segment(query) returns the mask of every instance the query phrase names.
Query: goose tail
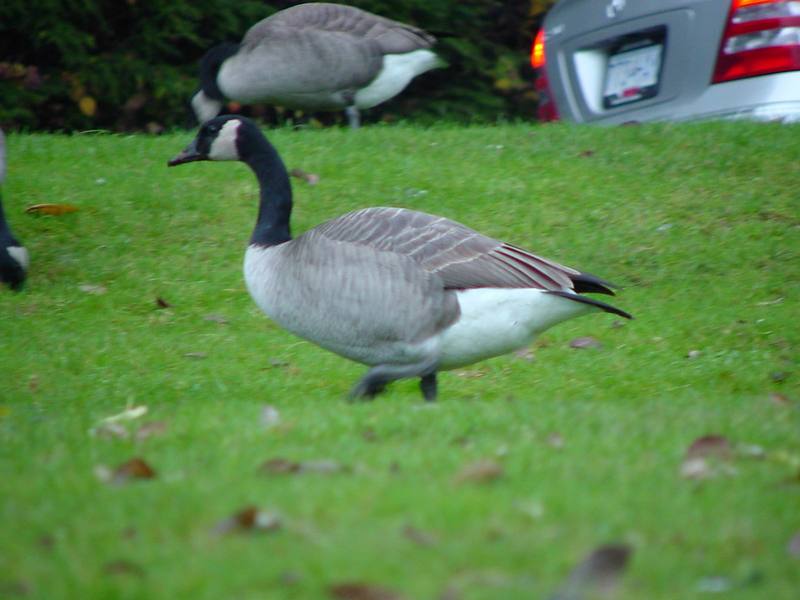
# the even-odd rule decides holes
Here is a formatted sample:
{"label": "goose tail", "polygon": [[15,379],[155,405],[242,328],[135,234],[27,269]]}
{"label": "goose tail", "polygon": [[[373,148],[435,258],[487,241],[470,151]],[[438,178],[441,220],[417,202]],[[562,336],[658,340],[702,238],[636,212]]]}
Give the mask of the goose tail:
{"label": "goose tail", "polygon": [[[620,316],[627,319],[633,319],[632,315],[622,310],[611,305],[593,298],[579,295],[578,294],[564,291],[548,291],[547,293],[580,303],[590,305],[606,312]],[[614,293],[609,290],[606,292],[599,292],[602,293]]]}

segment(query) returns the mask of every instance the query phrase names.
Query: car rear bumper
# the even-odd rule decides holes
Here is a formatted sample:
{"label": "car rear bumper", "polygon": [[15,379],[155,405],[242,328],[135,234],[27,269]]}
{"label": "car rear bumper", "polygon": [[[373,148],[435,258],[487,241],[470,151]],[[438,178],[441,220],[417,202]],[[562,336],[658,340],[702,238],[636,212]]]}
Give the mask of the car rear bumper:
{"label": "car rear bumper", "polygon": [[738,118],[787,122],[800,122],[800,70],[756,77],[711,85],[696,97],[678,102],[669,102],[656,106],[650,106],[640,111],[630,110],[620,114],[597,117],[593,122],[604,124],[615,124],[638,121],[672,121],[718,119],[734,119]]}

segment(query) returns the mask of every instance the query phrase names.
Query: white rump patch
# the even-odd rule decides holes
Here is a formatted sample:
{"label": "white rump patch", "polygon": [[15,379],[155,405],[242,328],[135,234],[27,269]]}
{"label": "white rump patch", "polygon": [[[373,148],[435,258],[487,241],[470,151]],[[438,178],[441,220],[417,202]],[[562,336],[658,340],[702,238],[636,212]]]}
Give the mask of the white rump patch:
{"label": "white rump patch", "polygon": [[467,365],[487,358],[502,355],[530,344],[539,333],[563,321],[590,311],[591,306],[538,290],[528,288],[520,289],[480,288],[456,292],[461,311],[460,319],[441,334],[442,350],[442,367],[446,369]]}
{"label": "white rump patch", "polygon": [[358,91],[355,96],[355,103],[358,108],[366,109],[377,105],[399,94],[410,82],[416,76],[427,71],[442,66],[446,64],[433,52],[426,49],[422,49],[403,54],[389,54],[384,56],[383,67],[375,79],[366,87]]}
{"label": "white rump patch", "polygon": [[211,160],[240,160],[236,143],[238,130],[242,122],[237,119],[231,119],[224,123],[221,129],[212,143],[208,155]]}
{"label": "white rump patch", "polygon": [[200,124],[217,116],[222,108],[222,102],[208,97],[202,90],[199,91],[192,97],[191,104],[197,118]]}
{"label": "white rump patch", "polygon": [[9,255],[18,263],[22,266],[23,270],[27,271],[29,266],[29,255],[27,250],[25,247],[17,246],[10,246],[6,248]]}

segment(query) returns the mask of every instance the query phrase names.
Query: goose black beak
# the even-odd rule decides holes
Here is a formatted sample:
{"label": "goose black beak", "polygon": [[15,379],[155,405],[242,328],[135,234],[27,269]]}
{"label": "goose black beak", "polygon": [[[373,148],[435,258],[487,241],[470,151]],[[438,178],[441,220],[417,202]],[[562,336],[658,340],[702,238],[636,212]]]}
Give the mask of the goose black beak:
{"label": "goose black beak", "polygon": [[203,160],[207,160],[207,156],[201,153],[197,149],[197,140],[195,139],[180,153],[168,161],[168,166],[171,167],[190,162]]}

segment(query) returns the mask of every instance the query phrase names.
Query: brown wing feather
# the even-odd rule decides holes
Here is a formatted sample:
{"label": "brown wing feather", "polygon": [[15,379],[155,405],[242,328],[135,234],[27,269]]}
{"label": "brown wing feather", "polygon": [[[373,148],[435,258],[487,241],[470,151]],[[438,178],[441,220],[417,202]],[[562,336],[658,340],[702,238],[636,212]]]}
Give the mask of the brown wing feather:
{"label": "brown wing feather", "polygon": [[382,54],[403,53],[432,47],[436,41],[435,37],[416,27],[385,18],[354,7],[328,3],[307,3],[285,9],[257,23],[247,31],[242,42],[246,46],[258,45],[263,40],[281,31],[294,30],[298,31],[311,30],[343,33],[348,35],[355,40],[377,44]]}
{"label": "brown wing feather", "polygon": [[396,208],[369,208],[349,213],[319,226],[314,230],[330,239],[350,242],[385,251],[396,252],[411,257],[427,271],[438,274],[449,289],[466,289],[488,287],[513,288],[532,288],[553,291],[575,291],[573,277],[579,278],[582,274],[578,271],[533,254],[518,247],[490,238],[454,221],[420,212]]}

